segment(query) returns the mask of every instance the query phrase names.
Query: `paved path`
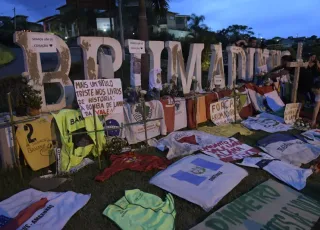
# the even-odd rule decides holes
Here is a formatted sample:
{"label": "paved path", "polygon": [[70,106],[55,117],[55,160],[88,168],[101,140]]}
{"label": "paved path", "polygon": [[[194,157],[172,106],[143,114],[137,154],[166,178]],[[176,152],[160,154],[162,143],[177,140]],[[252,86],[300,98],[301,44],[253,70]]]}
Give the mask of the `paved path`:
{"label": "paved path", "polygon": [[[21,49],[19,48],[12,48],[12,51],[16,54],[16,58],[13,62],[8,65],[1,68],[0,69],[0,78],[3,78],[8,76],[19,75],[23,72],[25,71],[24,68],[24,64],[23,53]],[[44,54],[40,54],[42,67],[44,72],[54,68],[57,66],[58,62],[58,58],[56,54],[48,53],[42,53]],[[73,47],[69,49],[71,53],[72,62],[79,62],[81,58],[81,55],[80,48]]]}

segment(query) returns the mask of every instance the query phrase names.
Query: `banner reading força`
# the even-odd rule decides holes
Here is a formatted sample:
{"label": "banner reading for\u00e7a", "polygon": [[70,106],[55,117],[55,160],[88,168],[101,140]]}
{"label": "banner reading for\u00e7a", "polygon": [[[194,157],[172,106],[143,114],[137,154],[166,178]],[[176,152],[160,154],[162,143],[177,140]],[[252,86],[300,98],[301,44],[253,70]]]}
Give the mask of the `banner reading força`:
{"label": "banner reading for\u00e7a", "polygon": [[239,160],[244,158],[250,156],[257,154],[260,152],[259,150],[243,143],[234,138],[230,138],[230,139],[213,144],[208,145],[202,148],[201,151],[206,154],[221,160],[225,162],[229,162]]}
{"label": "banner reading for\u00e7a", "polygon": [[[232,99],[223,99],[217,102],[210,104],[210,111],[211,119],[214,124],[218,126],[224,124],[230,123],[235,121],[235,112],[234,109],[235,109],[234,104],[234,99],[230,98]],[[236,114],[237,118],[236,117],[237,120],[241,120],[237,110]]]}
{"label": "banner reading for\u00e7a", "polygon": [[121,81],[120,79],[100,79],[98,80],[76,80],[74,84],[76,93],[77,100],[82,113],[83,117],[93,116],[93,105],[95,106],[95,110],[97,115],[103,115],[107,116],[111,114],[123,114],[123,95]]}
{"label": "banner reading for\u00e7a", "polygon": [[312,228],[317,221],[320,215],[320,202],[304,195],[292,189],[273,180],[270,180],[259,185],[249,192],[232,202],[219,209],[202,222],[190,230],[244,230],[259,229],[263,230],[274,229],[301,229],[308,230]]}
{"label": "banner reading for\u00e7a", "polygon": [[299,103],[289,103],[291,104],[286,104],[284,115],[284,120],[286,124],[294,124],[294,123],[297,119],[299,116],[300,111],[301,107],[301,104]]}

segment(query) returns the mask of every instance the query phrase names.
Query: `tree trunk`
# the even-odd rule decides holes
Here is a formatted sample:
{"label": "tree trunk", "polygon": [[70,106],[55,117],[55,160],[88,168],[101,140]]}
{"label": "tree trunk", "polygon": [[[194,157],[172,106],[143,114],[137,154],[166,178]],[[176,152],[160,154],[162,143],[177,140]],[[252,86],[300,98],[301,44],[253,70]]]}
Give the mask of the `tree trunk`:
{"label": "tree trunk", "polygon": [[[147,41],[149,39],[148,30],[148,26],[146,12],[146,7],[145,0],[139,0],[139,13],[138,32],[138,38],[143,41]],[[149,60],[148,55],[144,54],[142,55],[141,64],[141,80],[143,90],[148,88],[149,78]]]}

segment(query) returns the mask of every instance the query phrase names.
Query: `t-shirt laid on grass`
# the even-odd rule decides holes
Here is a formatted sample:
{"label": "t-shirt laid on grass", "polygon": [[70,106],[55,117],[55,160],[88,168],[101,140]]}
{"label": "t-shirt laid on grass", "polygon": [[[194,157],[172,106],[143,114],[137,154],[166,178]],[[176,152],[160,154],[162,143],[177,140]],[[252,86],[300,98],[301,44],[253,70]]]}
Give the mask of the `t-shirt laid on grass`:
{"label": "t-shirt laid on grass", "polygon": [[268,180],[230,203],[224,206],[212,214],[202,222],[191,229],[192,230],[265,230],[269,229],[286,230],[295,230],[299,229],[310,230],[318,220],[320,215],[320,202],[304,195],[288,187],[273,180]]}
{"label": "t-shirt laid on grass", "polygon": [[239,165],[257,168],[260,168],[266,171],[278,179],[282,181],[296,189],[299,190],[303,189],[306,185],[307,179],[312,173],[312,169],[303,169],[283,161],[278,160],[264,153],[260,153],[261,157],[249,157],[243,159],[242,163],[237,164]]}
{"label": "t-shirt laid on grass", "polygon": [[252,117],[250,117],[246,120],[242,121],[242,124],[246,127],[253,130],[261,130],[269,133],[284,132],[289,130],[293,128],[291,127],[293,126],[280,123],[279,121],[268,118]]}
{"label": "t-shirt laid on grass", "polygon": [[[178,157],[189,155],[199,150],[203,147],[207,145],[222,141],[228,139],[224,137],[215,136],[204,132],[193,130],[189,131],[180,131],[174,132],[163,138],[159,140],[156,147],[162,151],[169,149],[167,156],[168,159],[172,159]],[[193,139],[195,141],[189,141]]]}
{"label": "t-shirt laid on grass", "polygon": [[183,158],[166,169],[160,172],[151,179],[150,183],[155,185],[184,199],[185,199],[202,207],[205,211],[209,211],[226,195],[235,187],[240,183],[242,179],[249,174],[243,169],[235,165],[229,163],[225,163],[212,157],[202,154],[198,154]]}
{"label": "t-shirt laid on grass", "polygon": [[170,230],[175,229],[175,219],[176,213],[174,205],[174,200],[171,194],[166,194],[166,200],[164,201],[160,198],[152,194],[142,192],[138,189],[133,190],[127,190],[124,197],[123,197],[114,204],[115,205],[111,204],[104,210],[103,214],[115,222],[122,230],[147,229],[154,230],[159,229]]}
{"label": "t-shirt laid on grass", "polygon": [[305,142],[299,139],[292,135],[276,133],[268,136],[258,141],[258,144],[260,148],[275,158],[291,164],[296,166],[300,166],[302,164],[306,164],[320,156],[320,146],[316,146]]}
{"label": "t-shirt laid on grass", "polygon": [[224,124],[226,125],[216,126],[203,126],[198,128],[199,131],[202,131],[213,135],[226,137],[230,137],[238,133],[242,134],[240,135],[248,136],[253,134],[253,132],[248,129],[241,124]]}
{"label": "t-shirt laid on grass", "polygon": [[86,195],[72,192],[71,191],[59,193],[55,192],[43,192],[33,189],[28,189],[14,195],[9,198],[5,200],[0,202],[0,216],[4,216],[9,218],[13,218],[17,217],[20,212],[36,202],[40,201],[42,198],[46,198],[47,200],[44,207],[39,209],[27,220],[17,229],[21,230],[27,229],[36,230],[41,230],[45,229],[56,230],[61,230],[72,216],[79,210],[86,205],[90,198],[90,195]]}
{"label": "t-shirt laid on grass", "polygon": [[306,139],[307,142],[312,144],[319,145],[320,145],[320,129],[316,129],[312,130],[309,130],[301,134],[302,135],[308,138],[309,139]]}
{"label": "t-shirt laid on grass", "polygon": [[[154,100],[146,103],[145,109],[146,119],[148,120],[152,119],[163,118],[156,121],[147,122],[147,138],[150,139],[157,136],[162,135],[166,135],[167,131],[165,121],[165,117],[162,105],[160,101]],[[144,125],[142,122],[141,124],[131,125],[126,127],[125,131],[125,135],[127,139],[129,144],[135,144],[146,140],[145,133]],[[141,103],[134,104],[130,104],[126,103],[124,107],[125,115],[125,120],[126,124],[131,123],[139,122],[143,121],[143,107]],[[158,124],[159,122],[160,126]]]}

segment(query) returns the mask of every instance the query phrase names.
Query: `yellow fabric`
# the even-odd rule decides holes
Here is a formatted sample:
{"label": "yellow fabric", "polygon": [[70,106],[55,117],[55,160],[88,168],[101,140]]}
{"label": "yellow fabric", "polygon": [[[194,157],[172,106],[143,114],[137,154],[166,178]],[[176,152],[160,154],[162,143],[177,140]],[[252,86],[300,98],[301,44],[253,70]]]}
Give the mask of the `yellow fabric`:
{"label": "yellow fabric", "polygon": [[[98,148],[95,148],[94,144],[96,144],[95,133],[93,132],[88,134],[94,143],[83,147],[79,147],[74,150],[74,144],[72,141],[72,135],[68,134],[74,132],[78,130],[85,128],[87,132],[94,131],[94,118],[90,117],[84,118],[79,110],[63,109],[57,114],[53,114],[60,132],[61,136],[62,145],[61,152],[61,168],[60,170],[65,172],[76,166],[81,163],[84,157],[88,156],[91,152],[95,156],[100,155],[106,143],[104,132],[97,132],[98,142]],[[97,126],[97,130],[103,130],[103,126],[101,122],[97,116],[96,118]]]}
{"label": "yellow fabric", "polygon": [[208,126],[200,127],[199,126],[198,130],[212,134],[217,136],[230,137],[236,134],[236,133],[240,133],[241,135],[248,136],[253,134],[254,133],[242,125],[240,124],[227,124],[225,125],[209,127]]}
{"label": "yellow fabric", "polygon": [[34,171],[47,167],[55,162],[55,157],[52,150],[51,125],[52,115],[47,115],[49,116],[42,117],[36,120],[29,122],[24,123],[17,125],[17,129],[16,134],[18,144],[22,151],[24,156],[27,163]]}
{"label": "yellow fabric", "polygon": [[197,104],[197,124],[202,123],[207,121],[206,113],[206,109],[205,96],[201,96],[203,97],[198,97]]}

